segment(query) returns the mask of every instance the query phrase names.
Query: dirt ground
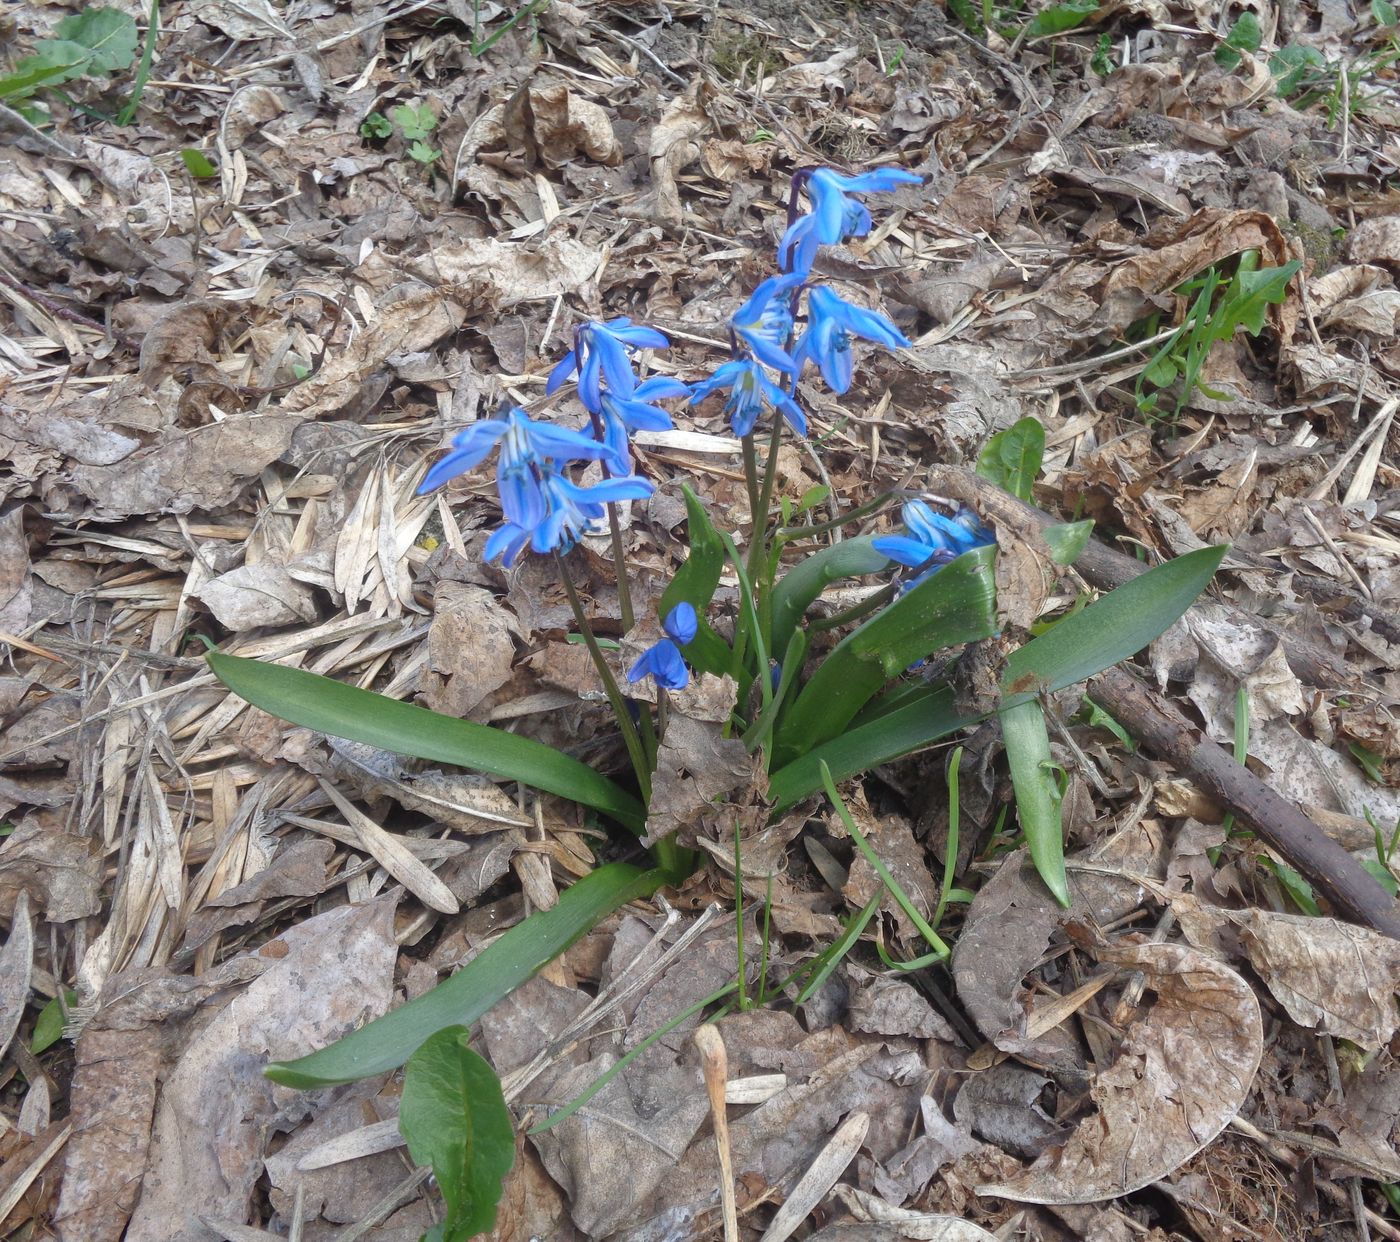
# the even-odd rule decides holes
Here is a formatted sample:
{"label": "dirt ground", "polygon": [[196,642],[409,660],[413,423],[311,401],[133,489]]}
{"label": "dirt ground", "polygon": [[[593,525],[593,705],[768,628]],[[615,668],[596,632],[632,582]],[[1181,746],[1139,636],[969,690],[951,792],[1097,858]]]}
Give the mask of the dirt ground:
{"label": "dirt ground", "polygon": [[[1033,610],[1056,616],[1143,564],[1228,542],[1231,554],[1201,604],[1135,661],[1135,676],[1195,740],[1245,751],[1247,772],[1390,885],[1371,927],[1287,846],[1245,830],[1186,757],[1131,735],[1076,687],[1049,697],[1075,905],[1059,910],[1024,863],[998,729],[962,736],[961,834],[950,847],[945,745],[875,770],[844,789],[869,842],[927,914],[952,854],[951,963],[901,975],[881,962],[920,954],[915,928],[891,899],[821,992],[724,1018],[739,1237],[760,1239],[816,1162],[816,1197],[795,1238],[1270,1241],[1400,1238],[1400,943],[1385,934],[1400,866],[1400,368],[1400,29],[1388,0],[1110,0],[1045,8],[832,0],[547,0],[521,16],[488,0],[170,0],[141,67],[150,7],[109,0],[140,34],[135,56],[28,95],[0,86],[0,653],[0,1236],[73,1241],[416,1239],[442,1217],[441,1196],[401,1145],[395,1075],[312,1093],[274,1086],[260,1074],[427,990],[624,845],[563,800],[286,725],[224,690],[205,665],[203,640],[533,737],[613,773],[626,764],[548,557],[505,570],[481,556],[500,511],[487,469],[419,497],[424,472],[457,430],[508,403],[536,403],[578,323],[625,314],[668,334],[653,370],[696,382],[728,351],[728,320],[773,266],[795,170],[906,167],[925,182],[869,199],[874,230],[821,256],[818,272],[899,325],[911,349],[860,352],[850,393],[801,384],[811,435],[782,448],[777,494],[842,507],[963,477],[991,435],[1031,416],[1047,434],[1033,504],[1058,519],[1093,518],[1099,560],[1059,574]],[[523,1130],[737,970],[733,842],[713,840],[689,882],[612,917],[481,1020],[476,1045],[501,1075],[521,1129],[493,1240],[722,1238],[716,1143],[689,1020],[641,1056],[574,1120],[533,1138]],[[827,805],[813,800],[744,844],[750,953],[768,924],[770,969],[784,971],[834,940],[880,884]],[[650,606],[686,554],[685,483],[737,534],[750,520],[738,441],[715,400],[636,442],[655,494],[624,514],[630,590]],[[1295,262],[1302,267],[1201,350],[1196,384],[1155,360],[1209,273],[1228,291]],[[79,0],[44,0],[0,9],[1,73],[72,28]],[[600,635],[625,637],[608,541],[590,536],[570,554]]]}

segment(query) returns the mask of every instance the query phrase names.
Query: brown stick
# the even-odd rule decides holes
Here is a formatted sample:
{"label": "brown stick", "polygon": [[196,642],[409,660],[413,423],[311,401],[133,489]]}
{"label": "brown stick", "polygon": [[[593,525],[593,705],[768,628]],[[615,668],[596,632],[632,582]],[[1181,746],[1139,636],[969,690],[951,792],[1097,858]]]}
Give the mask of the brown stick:
{"label": "brown stick", "polygon": [[1249,824],[1261,838],[1322,893],[1340,914],[1400,941],[1400,914],[1396,900],[1347,852],[1298,809],[1201,733],[1180,711],[1121,666],[1090,679],[1087,692],[1152,751],[1187,775],[1211,798]]}

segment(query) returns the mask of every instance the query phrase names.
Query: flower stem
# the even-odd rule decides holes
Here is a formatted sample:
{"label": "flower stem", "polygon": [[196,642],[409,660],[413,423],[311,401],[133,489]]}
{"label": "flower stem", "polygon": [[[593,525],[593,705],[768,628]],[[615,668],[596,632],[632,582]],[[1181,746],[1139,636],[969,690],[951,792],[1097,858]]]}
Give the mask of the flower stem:
{"label": "flower stem", "polygon": [[615,716],[633,767],[642,801],[649,804],[651,788],[651,776],[642,742],[628,710],[626,702],[598,643],[592,627],[585,614],[575,585],[563,555],[556,549],[554,556],[574,617],[597,670]]}
{"label": "flower stem", "polygon": [[620,521],[615,504],[609,503],[607,507],[614,565],[619,600],[620,618],[624,633],[630,631],[635,624]]}
{"label": "flower stem", "polygon": [[759,535],[761,518],[759,504],[760,487],[758,465],[754,437],[751,432],[741,438],[744,471],[751,517],[750,543],[757,542]]}
{"label": "flower stem", "polygon": [[814,632],[826,631],[856,620],[878,609],[895,597],[898,593],[898,583],[891,583],[852,607],[824,618],[815,619],[808,622],[808,629]]}

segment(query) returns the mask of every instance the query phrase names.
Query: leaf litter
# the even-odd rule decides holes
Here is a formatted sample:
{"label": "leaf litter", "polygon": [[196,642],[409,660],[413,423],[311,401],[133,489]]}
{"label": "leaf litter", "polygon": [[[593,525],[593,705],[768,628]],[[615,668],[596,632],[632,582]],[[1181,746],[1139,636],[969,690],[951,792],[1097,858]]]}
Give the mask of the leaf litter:
{"label": "leaf litter", "polygon": [[[608,767],[605,710],[568,634],[567,603],[530,566],[510,577],[479,559],[492,510],[469,480],[443,501],[413,497],[424,458],[501,399],[533,396],[580,319],[629,313],[673,335],[669,367],[690,375],[753,280],[793,167],[896,162],[924,173],[877,232],[821,260],[893,313],[914,348],[866,367],[845,402],[804,392],[821,447],[782,457],[785,493],[825,486],[852,504],[895,486],[951,491],[988,436],[1032,415],[1047,431],[1034,502],[1060,519],[1091,517],[1102,542],[1150,559],[1230,540],[1220,591],[1152,649],[1148,676],[1217,743],[1243,742],[1249,768],[1372,864],[1400,813],[1397,271],[1400,267],[1389,5],[1268,7],[1236,70],[1212,54],[1235,17],[1217,4],[1107,5],[1066,28],[1059,10],[976,13],[925,2],[643,6],[554,2],[472,57],[462,5],[164,5],[144,104],[125,128],[103,119],[115,97],[84,81],[37,136],[6,112],[0,155],[0,714],[0,919],[5,920],[0,1228],[65,1237],[416,1237],[433,1224],[433,1201],[397,1146],[393,1080],[310,1097],[270,1088],[258,1070],[425,989],[599,861],[604,843],[564,804],[286,727],[232,699],[206,675],[191,634],[518,731]],[[1117,739],[1071,690],[1052,697],[1052,756],[1067,771],[1073,908],[1063,912],[1036,887],[999,816],[1010,790],[991,734],[966,801],[954,872],[973,900],[947,907],[953,966],[892,974],[875,951],[918,957],[919,934],[836,824],[801,807],[772,826],[743,750],[725,746],[720,688],[676,718],[665,770],[667,815],[710,859],[682,891],[606,923],[485,1019],[479,1036],[523,1122],[578,1093],[650,1032],[736,977],[735,883],[743,859],[748,945],[772,882],[771,981],[838,935],[841,921],[881,898],[856,951],[797,1009],[726,1016],[730,1151],[743,1236],[807,1228],[813,1238],[1400,1237],[1380,1182],[1396,1180],[1395,951],[1383,935],[1299,905],[1317,897],[1178,772]],[[683,1023],[554,1131],[520,1140],[495,1237],[703,1238],[721,1229],[715,1147],[698,1059]],[[1253,334],[1218,342],[1174,421],[1151,423],[1137,406],[1142,368],[1188,308],[1183,283],[1248,251],[1304,273]],[[729,527],[746,520],[735,441],[705,412],[639,448],[659,488],[626,529],[637,594],[654,600],[680,554],[680,483],[701,481]],[[848,791],[862,829],[924,918],[938,905],[948,831],[942,754],[892,764]],[[1002,513],[1004,611],[1023,628],[1113,570],[1095,549],[1067,574],[1050,565],[1035,519]],[[427,106],[442,159],[425,169],[398,138],[365,139],[369,114]],[[606,554],[585,540],[586,591],[605,634],[626,640]],[[14,48],[45,38],[68,5],[8,15]],[[1323,67],[1319,92],[1290,90],[1276,58],[1308,50]],[[29,1051],[47,1005],[66,1035]],[[201,150],[217,175],[189,178],[179,148]]]}

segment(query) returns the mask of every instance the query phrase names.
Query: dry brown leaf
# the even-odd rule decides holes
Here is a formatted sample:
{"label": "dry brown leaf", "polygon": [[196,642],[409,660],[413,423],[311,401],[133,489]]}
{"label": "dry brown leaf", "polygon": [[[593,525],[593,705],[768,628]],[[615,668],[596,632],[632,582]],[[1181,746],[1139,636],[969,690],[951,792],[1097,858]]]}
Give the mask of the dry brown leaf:
{"label": "dry brown leaf", "polygon": [[533,163],[535,157],[549,169],[560,168],[580,154],[607,167],[622,163],[623,153],[606,110],[596,103],[571,92],[564,83],[532,87],[518,93],[507,106],[504,115],[505,135],[511,146],[524,151],[527,160]]}
{"label": "dry brown leaf", "polygon": [[1034,1203],[1083,1203],[1118,1197],[1164,1178],[1212,1141],[1237,1113],[1251,1090],[1263,1049],[1263,1026],[1258,1002],[1248,984],[1236,973],[1187,946],[1142,944],[1100,947],[1100,961],[1143,972],[1157,999],[1147,1014],[1127,1029],[1116,1061],[1099,1075],[1090,1091],[1097,1111],[1079,1124],[1063,1146],[1052,1147],[1020,1177],[977,1187],[978,1193]]}
{"label": "dry brown leaf", "polygon": [[61,923],[98,914],[102,908],[101,895],[104,868],[100,841],[66,832],[58,824],[50,823],[40,814],[26,816],[0,844],[0,913],[7,917],[21,893],[27,893],[30,901],[49,923]]}
{"label": "dry brown leaf", "polygon": [[1400,943],[1379,933],[1334,919],[1277,913],[1258,909],[1232,910],[1210,907],[1185,894],[1173,897],[1172,906],[1189,940],[1200,948],[1214,944],[1222,928],[1235,927],[1250,962],[1274,996],[1299,1026],[1349,1040],[1374,1053],[1388,1043],[1400,1024],[1395,995],[1400,987]]}
{"label": "dry brown leaf", "polygon": [[193,1221],[196,1215],[245,1220],[250,1196],[262,1169],[267,1142],[277,1125],[302,1115],[306,1106],[303,1093],[273,1085],[259,1072],[268,1059],[292,1059],[322,1046],[389,1008],[397,950],[393,924],[394,898],[359,906],[344,906],[297,924],[259,952],[273,964],[230,1002],[185,1046],[175,1067],[162,1084],[151,1135],[151,1154],[140,1200],[125,1236],[132,1242],[202,1242],[207,1235]]}
{"label": "dry brown leaf", "polygon": [[320,619],[314,594],[310,588],[292,578],[283,567],[265,559],[255,564],[245,564],[209,580],[190,593],[190,597],[198,599],[206,605],[221,625],[235,632],[263,627],[313,623]]}
{"label": "dry brown leaf", "polygon": [[1347,255],[1354,263],[1383,263],[1393,267],[1400,267],[1400,216],[1390,215],[1360,221],[1347,234]]}
{"label": "dry brown leaf", "polygon": [[34,943],[28,896],[22,889],[16,898],[11,914],[11,925],[8,937],[0,953],[0,1057],[4,1056],[17,1029],[27,1003],[33,971]]}
{"label": "dry brown leaf", "polygon": [[413,266],[422,279],[443,283],[443,291],[458,306],[478,315],[575,292],[596,272],[600,257],[597,250],[570,237],[558,230],[532,242],[511,242],[491,237],[439,248]]}
{"label": "dry brown leaf", "polygon": [[703,78],[697,77],[688,91],[673,100],[653,130],[650,139],[649,154],[653,189],[648,202],[649,214],[664,222],[680,224],[684,215],[676,182],[677,175],[702,153],[701,139],[711,134],[712,125],[702,101],[701,92],[708,91]]}
{"label": "dry brown leaf", "polygon": [[484,720],[486,713],[478,710],[485,699],[510,680],[520,626],[492,593],[480,587],[443,581],[435,594],[433,620],[429,631],[427,665],[421,675],[420,686],[424,705],[435,711],[454,717]]}

